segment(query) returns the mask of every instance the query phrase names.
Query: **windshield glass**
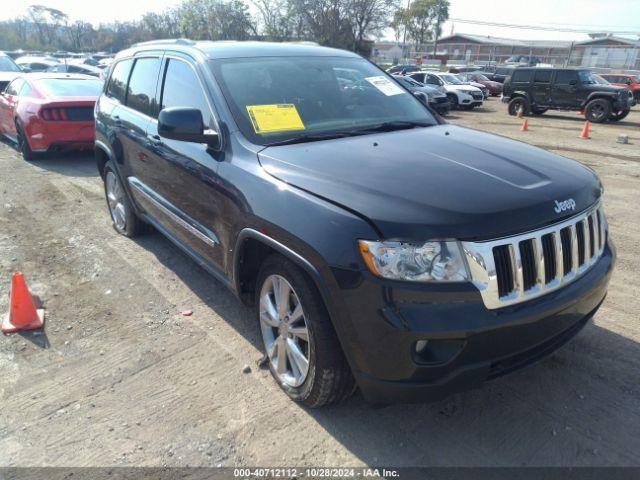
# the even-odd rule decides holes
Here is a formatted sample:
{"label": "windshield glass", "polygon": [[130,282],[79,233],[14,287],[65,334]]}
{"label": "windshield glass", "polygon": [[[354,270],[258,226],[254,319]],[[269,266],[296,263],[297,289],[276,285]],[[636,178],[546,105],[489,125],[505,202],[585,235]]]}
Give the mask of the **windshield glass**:
{"label": "windshield glass", "polygon": [[442,74],[444,75],[440,75],[440,78],[444,80],[446,83],[451,84],[462,84],[462,82],[459,78],[452,74]]}
{"label": "windshield glass", "polygon": [[11,58],[4,56],[0,56],[0,71],[16,72],[20,72],[21,71],[19,67],[15,64]]}
{"label": "windshield glass", "polygon": [[99,80],[71,79],[39,79],[34,81],[38,87],[44,89],[50,96],[99,96],[103,86],[103,83]]}
{"label": "windshield glass", "polygon": [[392,122],[408,122],[429,125],[437,124],[436,120],[421,102],[372,64],[360,58],[328,57],[313,56],[309,57],[270,57],[212,60],[210,64],[236,122],[244,135],[253,142],[264,145],[291,140],[304,135],[327,135],[338,132],[347,135],[357,130],[363,130]]}

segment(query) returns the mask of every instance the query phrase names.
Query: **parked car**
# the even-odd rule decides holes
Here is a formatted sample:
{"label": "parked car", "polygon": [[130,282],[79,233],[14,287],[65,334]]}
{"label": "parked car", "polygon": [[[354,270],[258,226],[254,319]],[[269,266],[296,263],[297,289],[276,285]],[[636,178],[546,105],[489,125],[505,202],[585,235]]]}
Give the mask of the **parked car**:
{"label": "parked car", "polygon": [[11,57],[0,51],[0,92],[2,92],[11,81],[15,78],[23,73],[22,69],[19,67]]}
{"label": "parked car", "polygon": [[508,77],[515,71],[517,67],[513,66],[497,66],[493,65],[484,67],[480,72],[486,76],[489,80],[494,81],[500,83],[504,83],[507,77]]}
{"label": "parked car", "polygon": [[459,108],[466,109],[472,109],[483,104],[484,95],[478,88],[468,85],[463,84],[455,75],[433,71],[422,71],[409,74],[410,77],[422,83],[429,85],[441,86],[446,89],[451,109]]}
{"label": "parked car", "polygon": [[474,87],[479,89],[482,93],[484,99],[487,99],[489,95],[489,91],[487,87],[480,83],[473,81],[463,74],[457,74],[449,73],[449,75],[452,75],[459,79],[462,84],[470,85]]}
{"label": "parked car", "polygon": [[[96,109],[96,157],[115,231],[131,238],[144,230],[145,223],[152,224],[252,308],[270,372],[287,396],[313,408],[349,397],[356,384],[368,401],[433,401],[528,365],[559,348],[582,329],[604,300],[615,257],[602,205],[602,185],[595,172],[575,161],[510,139],[443,123],[415,97],[377,67],[352,52],[299,44],[247,42],[144,42],[118,54]],[[336,78],[335,67],[359,71],[361,88],[343,89]]]}
{"label": "parked car", "polygon": [[403,64],[405,65],[396,65],[387,69],[386,72],[390,74],[399,74],[408,73],[419,71],[422,69],[419,66],[415,65]]}
{"label": "parked car", "polygon": [[498,96],[502,94],[503,88],[503,84],[501,83],[489,80],[485,75],[479,72],[467,72],[469,73],[459,74],[459,76],[463,81],[472,82],[478,83],[483,85],[488,91],[489,95],[494,96]]}
{"label": "parked car", "polygon": [[27,69],[32,72],[43,72],[55,65],[59,63],[57,59],[53,57],[22,56],[16,59],[16,63],[23,69]]}
{"label": "parked car", "polygon": [[621,120],[627,116],[634,101],[630,92],[625,88],[611,85],[600,77],[586,69],[518,68],[504,84],[503,101],[508,103],[508,113],[515,116],[521,109],[526,114],[542,114],[549,109],[562,110],[584,111],[586,119],[596,123]]}
{"label": "parked car", "polygon": [[104,74],[103,70],[100,69],[87,64],[77,63],[59,63],[50,67],[46,70],[47,72],[66,73],[72,73],[88,75],[93,76],[98,78],[102,78]]}
{"label": "parked car", "polygon": [[598,75],[610,83],[617,86],[621,86],[626,88],[631,91],[637,104],[640,103],[640,75],[636,74],[605,74],[603,73]]}
{"label": "parked car", "polygon": [[482,67],[478,66],[455,66],[449,68],[449,73],[464,73],[473,72],[481,70]]}
{"label": "parked car", "polygon": [[84,149],[93,149],[94,131],[93,108],[102,88],[103,83],[93,77],[81,75],[46,73],[28,73],[15,78],[0,95],[0,132],[6,137],[16,142],[25,160],[31,160],[38,152]]}
{"label": "parked car", "polygon": [[514,55],[505,60],[505,64],[516,64],[528,66],[534,66],[542,62],[540,58],[536,56],[531,55]]}
{"label": "parked car", "polygon": [[450,109],[450,104],[445,90],[440,87],[430,86],[419,82],[408,76],[403,76],[397,75],[393,77],[407,89],[413,93],[421,93],[425,95],[428,105],[440,115],[447,115]]}

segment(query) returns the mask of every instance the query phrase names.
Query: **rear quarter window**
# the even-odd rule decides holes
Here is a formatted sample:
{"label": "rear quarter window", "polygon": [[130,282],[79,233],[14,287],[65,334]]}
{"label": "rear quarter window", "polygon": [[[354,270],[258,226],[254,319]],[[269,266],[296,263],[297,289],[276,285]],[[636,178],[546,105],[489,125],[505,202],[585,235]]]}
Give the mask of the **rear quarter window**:
{"label": "rear quarter window", "polygon": [[124,103],[126,94],[126,90],[129,76],[133,62],[133,59],[127,59],[119,62],[114,66],[106,92],[107,96]]}

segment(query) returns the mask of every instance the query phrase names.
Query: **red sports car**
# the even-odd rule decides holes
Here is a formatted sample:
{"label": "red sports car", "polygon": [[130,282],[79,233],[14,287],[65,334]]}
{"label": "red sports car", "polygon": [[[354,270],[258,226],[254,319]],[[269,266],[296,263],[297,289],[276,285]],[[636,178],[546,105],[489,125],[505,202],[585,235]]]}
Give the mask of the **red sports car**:
{"label": "red sports car", "polygon": [[94,136],[94,119],[93,112],[95,103],[102,89],[103,82],[91,76],[54,73],[28,73],[20,76],[11,81],[0,95],[0,133],[17,143],[25,160],[32,159],[37,152],[56,151],[93,148]]}

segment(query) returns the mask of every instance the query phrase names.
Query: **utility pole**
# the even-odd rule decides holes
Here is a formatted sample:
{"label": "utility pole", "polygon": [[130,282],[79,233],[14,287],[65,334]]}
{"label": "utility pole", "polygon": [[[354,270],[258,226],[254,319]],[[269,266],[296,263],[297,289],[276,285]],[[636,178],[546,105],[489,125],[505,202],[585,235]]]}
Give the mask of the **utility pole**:
{"label": "utility pole", "polygon": [[[406,14],[404,20],[403,42],[403,48],[402,46],[403,52],[403,63],[406,63],[407,57],[406,43],[407,33],[407,22],[408,20]],[[406,11],[407,13],[410,7],[411,1],[411,0],[407,0],[407,4]]]}

